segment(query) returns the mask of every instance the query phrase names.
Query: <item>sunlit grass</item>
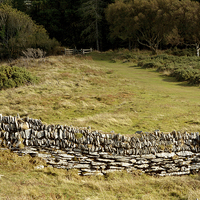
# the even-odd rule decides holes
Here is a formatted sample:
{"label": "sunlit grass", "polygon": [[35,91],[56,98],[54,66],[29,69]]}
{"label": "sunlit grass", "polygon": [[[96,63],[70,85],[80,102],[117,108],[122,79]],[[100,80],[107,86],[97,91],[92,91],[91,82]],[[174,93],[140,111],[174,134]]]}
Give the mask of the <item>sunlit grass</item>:
{"label": "sunlit grass", "polygon": [[[33,118],[40,118],[45,124],[58,123],[77,126],[90,126],[94,129],[109,132],[113,130],[122,134],[133,134],[136,130],[149,131],[159,129],[164,132],[169,132],[173,130],[184,131],[199,131],[200,116],[199,112],[200,110],[199,97],[200,99],[199,87],[195,86],[191,87],[175,81],[173,78],[167,77],[151,69],[143,69],[136,67],[137,61],[127,63],[123,63],[122,60],[118,60],[114,63],[110,61],[113,56],[113,52],[109,53],[94,53],[90,56],[84,57],[75,57],[55,56],[49,57],[42,61],[38,60],[27,61],[24,65],[25,60],[16,60],[14,64],[20,66],[26,66],[31,72],[39,77],[41,81],[38,85],[30,85],[12,89],[0,91],[0,106],[2,114],[7,115],[16,115],[18,112],[21,116],[28,115]],[[140,56],[148,56],[146,52]]]}

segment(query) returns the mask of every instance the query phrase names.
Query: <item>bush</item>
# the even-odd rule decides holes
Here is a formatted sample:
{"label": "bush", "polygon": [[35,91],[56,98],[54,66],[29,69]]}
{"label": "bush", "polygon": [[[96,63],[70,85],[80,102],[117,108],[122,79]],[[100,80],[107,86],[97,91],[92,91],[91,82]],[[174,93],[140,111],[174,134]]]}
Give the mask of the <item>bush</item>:
{"label": "bush", "polygon": [[175,78],[179,81],[189,81],[193,79],[196,74],[198,74],[199,70],[197,70],[190,68],[179,68],[175,69],[172,75],[172,76],[177,77]]}
{"label": "bush", "polygon": [[174,47],[174,48],[166,50],[165,52],[169,54],[171,54],[177,56],[195,56],[196,55],[196,51],[195,48],[180,49],[176,47]]}
{"label": "bush", "polygon": [[192,85],[199,85],[200,83],[200,73],[199,73],[197,74],[196,74],[192,77],[190,78],[189,83]]}
{"label": "bush", "polygon": [[149,62],[145,63],[140,67],[145,68],[158,68],[162,65],[160,63],[154,62]]}
{"label": "bush", "polygon": [[169,71],[171,75],[172,72],[173,74],[174,69],[174,65],[170,64],[166,64],[164,65],[160,65],[162,66],[158,67],[157,71],[160,72]]}
{"label": "bush", "polygon": [[0,90],[8,88],[18,87],[23,85],[32,83],[36,83],[38,82],[38,78],[32,75],[24,68],[22,68],[14,66],[13,67],[7,66],[4,66],[0,67]]}

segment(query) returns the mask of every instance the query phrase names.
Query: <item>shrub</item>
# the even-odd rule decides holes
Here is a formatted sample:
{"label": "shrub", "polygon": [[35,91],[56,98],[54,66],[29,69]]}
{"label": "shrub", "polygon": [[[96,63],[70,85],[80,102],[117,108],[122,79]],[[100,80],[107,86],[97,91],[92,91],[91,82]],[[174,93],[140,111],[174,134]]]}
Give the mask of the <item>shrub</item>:
{"label": "shrub", "polygon": [[142,68],[157,68],[161,66],[160,63],[152,62],[148,62],[144,64],[143,64]]}
{"label": "shrub", "polygon": [[172,76],[177,77],[175,78],[179,81],[189,81],[190,79],[194,79],[193,78],[198,72],[197,70],[190,68],[179,68],[175,69],[172,75]]}
{"label": "shrub", "polygon": [[158,67],[157,71],[162,72],[167,71],[171,72],[169,73],[172,74],[174,70],[174,65],[170,64],[166,64],[164,65],[160,65],[162,66]]}
{"label": "shrub", "polygon": [[18,87],[27,84],[34,83],[38,82],[38,78],[32,75],[24,68],[22,68],[14,66],[13,67],[7,66],[3,66],[1,67],[0,68],[0,90],[8,88]]}
{"label": "shrub", "polygon": [[141,61],[139,62],[138,62],[137,66],[142,67],[143,67],[144,63],[145,62]]}
{"label": "shrub", "polygon": [[200,73],[196,74],[194,76],[190,78],[189,83],[193,85],[199,85],[200,83]]}
{"label": "shrub", "polygon": [[196,55],[196,51],[195,48],[180,49],[176,47],[174,47],[174,48],[166,50],[165,52],[169,54],[171,54],[177,56],[195,56]]}

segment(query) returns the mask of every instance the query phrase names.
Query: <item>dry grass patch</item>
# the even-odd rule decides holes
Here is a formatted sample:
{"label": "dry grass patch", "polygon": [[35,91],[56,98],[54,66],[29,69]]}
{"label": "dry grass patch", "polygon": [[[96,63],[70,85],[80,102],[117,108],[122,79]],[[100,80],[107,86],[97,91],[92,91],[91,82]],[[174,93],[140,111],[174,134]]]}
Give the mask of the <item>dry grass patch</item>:
{"label": "dry grass patch", "polygon": [[106,174],[106,176],[99,176],[83,177],[79,176],[77,170],[66,170],[47,167],[40,170],[34,168],[34,167],[42,164],[46,166],[44,162],[37,158],[31,158],[30,156],[20,157],[8,151],[0,151],[0,174],[5,176],[0,177],[0,188],[1,198],[6,199],[17,199],[15,200],[24,199],[40,199],[38,200],[48,199],[52,200],[57,199],[61,200],[68,199],[111,199],[144,199],[142,200],[159,199],[176,200],[183,199],[192,200],[200,197],[200,180],[199,175],[195,175],[178,177],[153,177],[143,174],[139,171],[135,171],[134,173],[128,173],[124,171]]}

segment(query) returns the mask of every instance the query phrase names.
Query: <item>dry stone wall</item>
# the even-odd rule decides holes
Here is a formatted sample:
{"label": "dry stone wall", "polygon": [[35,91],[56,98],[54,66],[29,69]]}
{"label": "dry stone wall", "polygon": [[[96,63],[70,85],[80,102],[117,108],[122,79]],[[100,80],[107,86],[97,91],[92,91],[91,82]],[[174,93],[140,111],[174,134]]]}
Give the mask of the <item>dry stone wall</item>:
{"label": "dry stone wall", "polygon": [[129,137],[118,134],[107,134],[97,131],[93,131],[89,128],[79,128],[71,126],[61,125],[45,125],[40,120],[28,118],[21,119],[19,116],[2,116],[0,113],[0,146],[4,149],[8,148],[22,156],[28,154],[32,156],[37,156],[41,157],[50,165],[57,168],[70,169],[78,169],[80,175],[103,175],[109,172],[121,170],[125,170],[132,173],[136,170],[153,175],[165,176],[170,175],[184,175],[198,172],[200,168],[200,152],[199,141],[200,143],[199,133],[181,133],[174,131],[167,134],[157,131],[150,133],[142,133],[138,136],[134,135]]}

